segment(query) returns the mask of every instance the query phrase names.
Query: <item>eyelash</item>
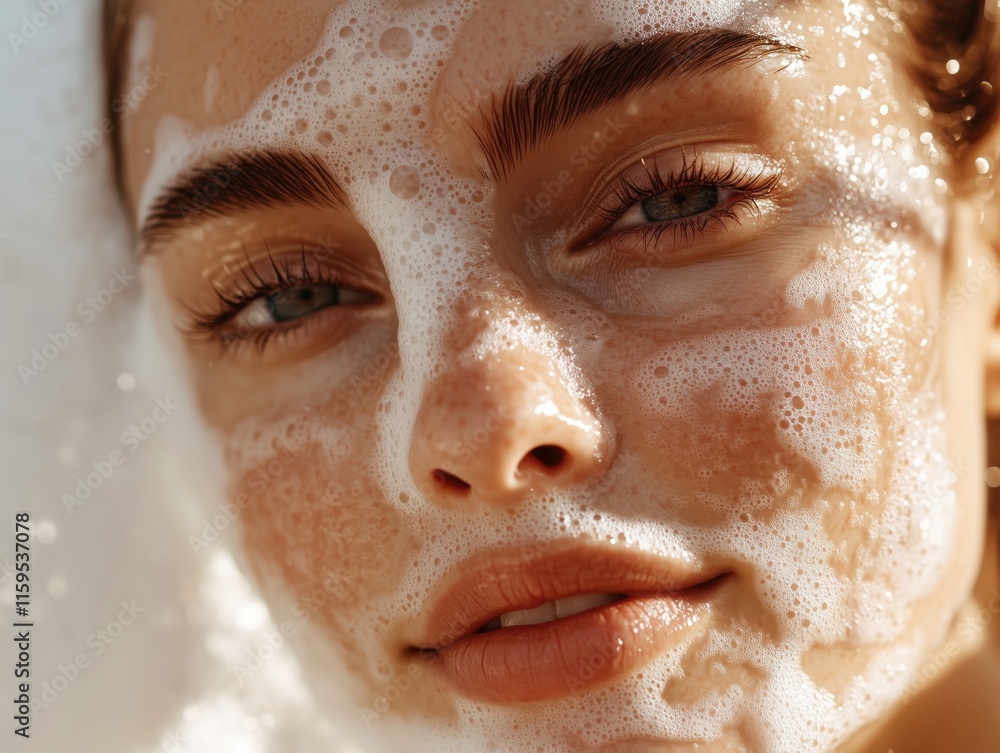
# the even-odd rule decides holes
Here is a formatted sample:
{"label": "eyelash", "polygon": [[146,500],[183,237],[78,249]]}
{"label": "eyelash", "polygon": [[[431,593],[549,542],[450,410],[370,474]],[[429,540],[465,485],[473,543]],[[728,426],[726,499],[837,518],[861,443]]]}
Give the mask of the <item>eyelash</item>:
{"label": "eyelash", "polygon": [[[737,164],[707,166],[702,155],[696,155],[690,163],[685,155],[681,169],[663,174],[653,162],[651,167],[646,165],[647,184],[641,186],[627,172],[617,176],[610,189],[614,198],[611,203],[597,204],[595,212],[604,218],[607,225],[598,237],[584,246],[606,239],[616,248],[637,243],[642,246],[658,245],[666,232],[673,233],[672,243],[676,245],[689,244],[703,235],[711,224],[718,223],[720,229],[725,229],[725,222],[741,223],[746,211],[751,211],[759,217],[760,209],[759,200],[769,194],[780,181],[781,174],[765,167],[755,169]],[[712,209],[700,214],[671,221],[639,225],[616,231],[608,238],[608,233],[616,222],[631,209],[644,200],[678,188],[698,185],[709,185],[734,191],[739,197],[724,207]]]}
{"label": "eyelash", "polygon": [[347,286],[347,282],[334,271],[317,262],[310,266],[306,246],[302,244],[299,259],[292,261],[286,258],[276,260],[266,245],[265,249],[274,281],[265,280],[254,266],[244,246],[245,260],[237,270],[242,279],[235,275],[229,290],[214,284],[212,290],[219,302],[213,310],[199,310],[189,307],[189,320],[182,328],[191,338],[217,341],[222,351],[234,353],[249,340],[258,357],[275,338],[287,338],[300,329],[309,325],[316,316],[307,316],[285,323],[256,328],[244,335],[226,330],[226,326],[246,307],[260,298],[299,286],[316,285]]}

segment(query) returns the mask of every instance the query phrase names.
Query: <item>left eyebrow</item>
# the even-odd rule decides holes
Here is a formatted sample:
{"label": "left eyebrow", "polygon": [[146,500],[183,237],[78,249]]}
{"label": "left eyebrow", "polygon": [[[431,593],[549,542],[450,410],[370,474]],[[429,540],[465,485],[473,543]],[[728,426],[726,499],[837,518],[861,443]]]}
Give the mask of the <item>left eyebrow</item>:
{"label": "left eyebrow", "polygon": [[535,76],[523,84],[510,85],[500,98],[495,97],[484,119],[485,125],[475,132],[494,177],[502,180],[524,156],[559,132],[592,113],[621,101],[630,95],[652,86],[665,84],[680,78],[709,72],[722,68],[747,67],[770,55],[783,54],[803,59],[807,56],[801,48],[762,36],[720,29],[667,33],[625,45],[609,44],[596,48],[578,47],[548,70]]}

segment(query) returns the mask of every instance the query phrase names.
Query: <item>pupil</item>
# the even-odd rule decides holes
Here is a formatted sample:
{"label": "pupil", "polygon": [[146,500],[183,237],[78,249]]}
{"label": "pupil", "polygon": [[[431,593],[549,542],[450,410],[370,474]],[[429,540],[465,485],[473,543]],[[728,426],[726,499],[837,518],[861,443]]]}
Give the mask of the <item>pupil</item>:
{"label": "pupil", "polygon": [[716,206],[719,201],[719,192],[716,186],[703,185],[679,188],[647,198],[641,204],[643,214],[648,222],[660,222],[669,221],[696,215],[709,210]]}
{"label": "pupil", "polygon": [[274,321],[278,323],[300,318],[320,309],[338,303],[339,299],[339,289],[331,285],[315,285],[313,286],[301,286],[274,293],[265,299],[266,306]]}

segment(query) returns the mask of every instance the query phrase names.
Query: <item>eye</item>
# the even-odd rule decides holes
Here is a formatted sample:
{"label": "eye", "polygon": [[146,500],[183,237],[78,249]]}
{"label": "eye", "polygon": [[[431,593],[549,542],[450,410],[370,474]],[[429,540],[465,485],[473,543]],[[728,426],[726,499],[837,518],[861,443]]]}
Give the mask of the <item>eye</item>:
{"label": "eye", "polygon": [[704,184],[678,186],[647,197],[627,209],[608,231],[620,230],[652,223],[666,223],[696,217],[728,203],[736,196],[733,190],[721,186]]}
{"label": "eye", "polygon": [[302,284],[261,296],[248,304],[232,318],[232,324],[237,327],[264,327],[298,320],[327,308],[339,305],[368,303],[376,299],[372,293],[328,283]]}
{"label": "eye", "polygon": [[307,251],[304,245],[297,253],[273,255],[269,249],[254,259],[245,250],[246,262],[227,270],[227,276],[213,283],[212,290],[216,299],[215,305],[206,310],[190,309],[191,317],[182,327],[192,339],[216,341],[229,353],[234,353],[251,344],[260,355],[273,344],[276,351],[290,354],[298,347],[320,339],[341,338],[357,331],[365,320],[358,318],[378,309],[384,299],[379,291],[385,289],[384,280],[376,273],[364,270],[343,259],[331,259],[326,251]]}
{"label": "eye", "polygon": [[573,234],[581,239],[570,246],[571,253],[592,252],[604,249],[615,256],[646,257],[652,254],[662,260],[685,252],[688,260],[699,253],[732,247],[759,225],[762,212],[773,205],[773,193],[780,182],[782,171],[779,163],[758,155],[736,151],[714,152],[700,147],[693,150],[680,149],[645,157],[610,176],[606,185],[593,192],[594,197]]}
{"label": "eye", "polygon": [[739,270],[764,261],[778,244],[763,244],[760,238],[780,225],[784,208],[794,200],[783,179],[783,164],[770,156],[753,152],[749,146],[736,144],[706,144],[675,148],[626,162],[617,160],[597,174],[593,184],[569,212],[570,226],[555,226],[543,247],[544,259],[552,274],[610,313],[672,318],[716,295],[726,300],[733,292],[719,288],[718,281],[728,274],[733,280],[741,279]]}

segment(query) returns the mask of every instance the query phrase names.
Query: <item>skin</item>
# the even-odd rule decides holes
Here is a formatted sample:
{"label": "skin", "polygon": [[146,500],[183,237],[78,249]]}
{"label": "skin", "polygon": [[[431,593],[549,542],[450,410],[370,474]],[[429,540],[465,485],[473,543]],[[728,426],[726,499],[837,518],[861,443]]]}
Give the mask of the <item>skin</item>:
{"label": "skin", "polygon": [[[770,60],[665,85],[590,116],[526,156],[502,181],[485,176],[470,114],[545,51],[564,54],[585,41],[611,41],[630,15],[603,17],[585,3],[553,25],[536,3],[484,3],[442,41],[447,53],[425,93],[391,48],[371,65],[409,93],[364,98],[357,116],[327,144],[312,129],[292,137],[291,146],[316,155],[343,186],[350,209],[284,206],[219,218],[181,231],[143,256],[144,281],[188,370],[204,416],[224,447],[232,500],[240,501],[239,544],[276,618],[303,626],[292,642],[319,697],[343,705],[329,678],[350,674],[347,708],[377,711],[362,734],[385,739],[437,720],[460,738],[469,704],[434,667],[425,667],[410,653],[433,587],[470,557],[508,546],[547,548],[576,538],[691,559],[699,570],[731,574],[706,630],[682,648],[672,669],[656,661],[650,669],[660,714],[629,722],[615,741],[581,731],[579,721],[594,705],[588,691],[532,706],[475,708],[475,728],[528,730],[511,745],[546,739],[557,750],[797,750],[802,718],[821,713],[845,730],[820,742],[843,751],[989,750],[1000,722],[974,702],[1000,693],[999,619],[968,629],[1000,584],[996,532],[986,516],[984,419],[1000,407],[994,357],[1000,284],[991,249],[998,222],[984,207],[971,160],[946,169],[895,60],[895,44],[872,17],[860,38],[844,27],[842,3],[790,4],[770,12],[764,30],[785,29],[810,58]],[[206,134],[232,146],[240,123],[263,123],[251,146],[288,145],[281,116],[261,121],[260,109],[296,63],[323,55],[322,30],[354,15],[379,33],[437,5],[390,4],[369,20],[339,2],[246,3],[221,17],[202,2],[137,3],[136,18],[153,20],[146,60],[170,73],[123,124],[124,177],[137,227],[153,195],[177,172],[162,155],[180,142],[180,165],[197,164]],[[708,161],[780,174],[771,189],[689,242],[671,235],[596,245],[590,256],[545,256],[573,226],[599,230],[588,192],[609,196],[608,179],[650,155],[669,169],[697,146]],[[325,309],[262,348],[175,335],[187,312],[219,306],[212,287],[239,288],[243,262],[267,272],[263,243],[294,260],[300,247],[378,299],[369,305]],[[735,688],[747,699],[702,729],[663,724]],[[306,97],[307,105],[349,114],[351,97],[369,87],[360,63],[340,86]],[[409,197],[402,165],[442,174],[455,190],[446,203],[428,189]],[[566,168],[574,176],[546,213],[525,224],[513,220]],[[394,678],[419,667],[419,682],[383,712],[376,704]],[[599,696],[609,714],[650,687],[622,681]],[[551,469],[530,453],[536,446],[561,446],[570,460]],[[620,134],[605,132],[602,152],[586,152],[609,118],[621,118]],[[914,679],[943,650],[948,658],[931,683]],[[907,666],[902,688],[880,685],[891,664]],[[436,468],[464,480],[471,493],[433,481]],[[844,698],[853,687],[875,699],[854,708]],[[775,678],[795,676],[796,692],[782,696]],[[865,609],[892,593],[881,617]],[[420,110],[378,108],[404,99]],[[179,142],[168,136],[176,122],[188,129]],[[389,124],[379,145],[372,124]],[[449,293],[428,304],[436,283]],[[886,169],[885,191],[871,176]]]}

